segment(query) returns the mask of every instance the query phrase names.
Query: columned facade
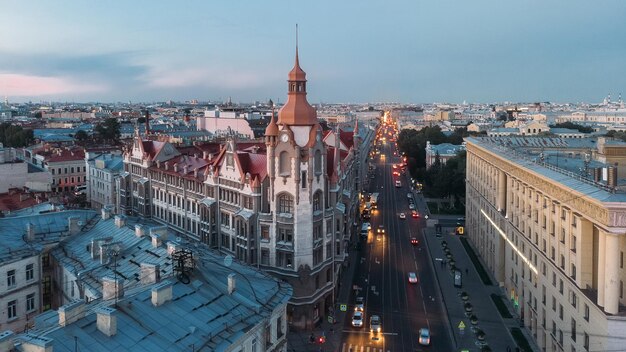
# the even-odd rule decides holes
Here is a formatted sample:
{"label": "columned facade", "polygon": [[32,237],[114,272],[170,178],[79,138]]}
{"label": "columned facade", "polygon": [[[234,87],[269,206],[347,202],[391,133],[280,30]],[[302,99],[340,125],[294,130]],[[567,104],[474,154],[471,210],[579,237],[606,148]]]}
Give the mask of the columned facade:
{"label": "columned facade", "polygon": [[626,278],[624,263],[626,224],[626,196],[609,192],[599,185],[592,184],[520,158],[500,146],[479,138],[467,138],[467,200],[466,233],[486,265],[506,293],[541,348],[546,351],[593,351],[621,349],[626,335],[626,314],[623,285]]}

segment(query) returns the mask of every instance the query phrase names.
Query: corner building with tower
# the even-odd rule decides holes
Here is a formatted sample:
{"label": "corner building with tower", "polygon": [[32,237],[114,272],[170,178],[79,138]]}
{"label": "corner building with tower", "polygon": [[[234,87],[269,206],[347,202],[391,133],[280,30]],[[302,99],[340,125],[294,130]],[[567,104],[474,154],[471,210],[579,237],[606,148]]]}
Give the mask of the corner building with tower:
{"label": "corner building with tower", "polygon": [[300,68],[297,47],[295,64],[288,76],[288,100],[269,123],[263,140],[239,141],[232,135],[223,142],[209,142],[186,147],[177,147],[169,143],[153,141],[136,133],[134,143],[124,154],[124,170],[118,182],[120,212],[153,219],[186,237],[203,243],[225,255],[230,255],[236,260],[258,267],[290,284],[294,289],[287,311],[289,327],[296,330],[310,329],[334,312],[334,295],[348,255],[348,249],[358,216],[358,197],[367,160],[368,146],[364,143],[373,139],[373,128],[360,128],[356,122],[345,129],[324,130],[319,123],[316,111],[307,101],[306,73]]}

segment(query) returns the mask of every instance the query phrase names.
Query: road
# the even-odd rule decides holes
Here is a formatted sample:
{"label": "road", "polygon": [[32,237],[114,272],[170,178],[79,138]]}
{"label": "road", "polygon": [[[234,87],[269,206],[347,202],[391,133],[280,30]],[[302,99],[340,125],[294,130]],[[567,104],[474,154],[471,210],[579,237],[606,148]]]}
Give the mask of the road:
{"label": "road", "polygon": [[[348,309],[353,311],[355,297],[360,296],[365,297],[365,325],[360,328],[351,327],[351,319],[346,319],[343,329],[343,340],[339,350],[343,352],[416,351],[454,351],[447,330],[448,325],[443,307],[439,298],[437,285],[428,251],[424,247],[423,233],[424,219],[411,217],[407,195],[409,191],[403,175],[394,177],[392,165],[399,162],[400,158],[394,156],[395,144],[388,142],[379,148],[384,156],[376,157],[375,177],[370,180],[370,192],[380,192],[378,210],[371,217],[372,230],[367,239],[359,244],[359,266],[356,270],[353,285],[362,289],[351,296],[351,304]],[[418,332],[420,328],[430,328],[432,342],[430,346],[422,346],[418,344]],[[378,315],[382,321],[382,332],[377,334],[370,333],[369,319],[373,315]],[[409,272],[417,273],[418,283],[411,285],[408,281]],[[385,234],[380,236],[376,233],[380,224],[385,228]],[[419,241],[417,247],[411,244],[411,237],[416,237]],[[395,187],[395,180],[401,180],[402,187]],[[398,218],[401,211],[407,215],[406,219]]]}

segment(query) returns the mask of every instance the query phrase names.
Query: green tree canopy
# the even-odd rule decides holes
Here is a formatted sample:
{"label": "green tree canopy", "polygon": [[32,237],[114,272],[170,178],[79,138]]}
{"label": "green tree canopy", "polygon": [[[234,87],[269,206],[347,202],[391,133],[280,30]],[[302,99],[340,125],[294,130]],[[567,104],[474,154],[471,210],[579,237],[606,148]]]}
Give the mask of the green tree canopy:
{"label": "green tree canopy", "polygon": [[24,129],[20,126],[7,123],[2,123],[0,126],[0,142],[6,147],[23,147],[28,146],[33,143],[34,139],[34,135],[32,130],[28,129]]}
{"label": "green tree canopy", "polygon": [[95,127],[95,131],[99,140],[110,143],[115,144],[119,143],[120,135],[121,135],[120,130],[120,125],[116,118],[108,118],[99,124]]}

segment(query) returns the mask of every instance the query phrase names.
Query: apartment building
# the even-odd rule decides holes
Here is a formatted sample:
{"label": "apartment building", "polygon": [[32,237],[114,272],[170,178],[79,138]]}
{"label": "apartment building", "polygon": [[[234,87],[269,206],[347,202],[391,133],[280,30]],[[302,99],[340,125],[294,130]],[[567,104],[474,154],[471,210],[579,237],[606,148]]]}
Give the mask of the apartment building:
{"label": "apartment building", "polygon": [[120,213],[154,219],[187,238],[205,243],[210,247],[249,265],[255,265],[290,284],[294,288],[287,312],[289,322],[293,328],[310,329],[328,314],[332,314],[334,292],[347,256],[347,246],[356,230],[354,222],[358,214],[356,207],[364,166],[368,153],[363,141],[372,141],[374,129],[356,124],[348,130],[325,131],[320,126],[315,110],[306,100],[306,75],[300,67],[296,53],[296,62],[288,77],[288,100],[278,113],[278,119],[272,118],[265,132],[264,140],[240,141],[234,136],[227,136],[225,143],[197,143],[188,147],[176,147],[166,142],[144,140],[136,130],[133,145],[124,155],[124,169],[118,183]]}
{"label": "apartment building", "polygon": [[41,167],[51,173],[52,177],[52,184],[51,188],[53,192],[72,192],[79,186],[85,185],[86,181],[86,170],[84,149],[77,147],[56,147],[49,145],[44,145],[39,147],[30,149],[25,149],[24,152],[26,160],[35,165]]}
{"label": "apartment building", "polygon": [[52,282],[52,268],[49,257],[49,253],[60,241],[78,233],[81,225],[87,224],[88,220],[96,214],[92,211],[66,211],[64,212],[49,212],[44,214],[28,215],[22,215],[0,218],[0,239],[2,246],[0,253],[0,331],[9,330],[16,332],[21,332],[32,327],[34,323],[34,317],[40,313],[53,307],[52,302],[53,287]]}
{"label": "apartment building", "polygon": [[[624,264],[626,221],[626,194],[619,178],[616,162],[622,162],[626,154],[626,144],[601,138],[593,141],[594,148],[581,152],[567,146],[575,140],[567,142],[551,138],[527,137],[527,144],[502,138],[467,138],[467,193],[466,232],[483,261],[512,301],[523,321],[544,351],[602,351],[621,350],[626,336],[626,313],[623,283],[626,279]],[[549,155],[542,149],[532,151],[536,145],[559,145],[558,155]]]}
{"label": "apartment building", "polygon": [[119,176],[123,168],[123,156],[108,152],[103,153],[97,152],[85,152],[86,178],[86,190],[87,200],[93,209],[101,209],[107,205],[111,205],[117,211],[117,195],[116,180]]}

